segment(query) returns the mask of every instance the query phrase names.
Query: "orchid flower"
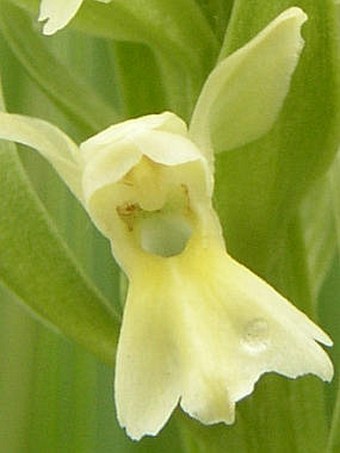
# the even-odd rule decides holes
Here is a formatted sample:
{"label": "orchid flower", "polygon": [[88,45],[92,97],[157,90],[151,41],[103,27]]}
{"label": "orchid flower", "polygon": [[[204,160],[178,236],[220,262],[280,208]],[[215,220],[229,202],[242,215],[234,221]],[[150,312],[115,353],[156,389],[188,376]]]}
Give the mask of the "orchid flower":
{"label": "orchid flower", "polygon": [[[43,28],[43,33],[46,35],[51,35],[63,28],[71,21],[81,7],[83,0],[41,0],[39,17],[38,20],[42,22],[45,22]],[[96,0],[103,3],[108,3],[112,0]]]}
{"label": "orchid flower", "polygon": [[0,113],[0,138],[18,142],[36,149],[50,162],[81,203],[97,227],[110,241],[113,254],[130,281],[116,358],[115,397],[119,422],[133,439],[158,434],[178,404],[190,415],[206,424],[235,422],[235,403],[251,393],[260,376],[268,372],[277,372],[292,379],[310,372],[326,381],[331,380],[333,373],[331,361],[317,342],[330,346],[332,342],[324,332],[268,284],[230,256],[226,250],[219,220],[212,204],[214,181],[213,151],[225,151],[252,141],[269,131],[279,114],[303,46],[300,30],[306,16],[299,8],[290,8],[282,13],[251,41],[217,65],[207,80],[197,103],[189,128],[176,114],[168,112],[132,119],[110,127],[85,141],[79,146],[57,128],[41,120],[7,113]]}

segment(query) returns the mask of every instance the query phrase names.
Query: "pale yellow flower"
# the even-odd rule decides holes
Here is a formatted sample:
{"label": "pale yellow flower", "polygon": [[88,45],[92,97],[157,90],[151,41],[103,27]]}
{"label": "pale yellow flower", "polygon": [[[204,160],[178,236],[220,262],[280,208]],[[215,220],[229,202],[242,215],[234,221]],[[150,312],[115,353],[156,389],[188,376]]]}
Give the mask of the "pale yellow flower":
{"label": "pale yellow flower", "polygon": [[[71,21],[78,11],[82,4],[84,0],[41,0],[39,17],[39,21],[45,22],[43,28],[43,33],[46,35],[51,35],[63,28]],[[108,3],[112,0],[96,0],[103,3]]]}
{"label": "pale yellow flower", "polygon": [[[82,203],[97,226],[110,241],[114,255],[126,273],[130,282],[116,359],[115,396],[119,422],[133,439],[138,439],[147,434],[157,434],[178,404],[193,417],[204,423],[234,422],[234,404],[252,392],[255,384],[262,374],[273,371],[292,378],[311,373],[327,381],[332,378],[333,368],[328,356],[315,341],[331,346],[331,340],[323,331],[261,279],[236,261],[226,252],[220,224],[212,205],[213,178],[207,161],[198,148],[189,138],[185,123],[174,114],[166,113],[159,115],[152,115],[113,126],[84,142],[79,148],[57,129],[39,120],[0,113],[0,136],[22,142],[41,150],[59,172]],[[58,157],[50,150],[58,148]]]}
{"label": "pale yellow flower", "polygon": [[327,335],[265,282],[236,261],[226,252],[219,222],[211,204],[212,178],[208,163],[193,142],[189,141],[184,123],[172,113],[132,120],[104,131],[81,145],[81,151],[87,162],[83,180],[87,209],[99,228],[111,241],[113,252],[128,276],[130,284],[125,308],[116,361],[115,395],[119,422],[133,439],[138,439],[146,434],[157,434],[178,404],[193,417],[206,424],[221,422],[234,423],[234,404],[252,392],[255,384],[263,373],[274,371],[292,378],[311,372],[326,380],[331,380],[333,369],[329,358],[315,340],[328,345],[332,343]]}
{"label": "pale yellow flower", "polygon": [[[129,278],[129,286],[116,358],[115,397],[119,422],[133,439],[158,434],[178,404],[190,415],[206,424],[221,422],[234,423],[235,403],[250,394],[261,375],[273,371],[292,378],[311,373],[328,382],[333,376],[333,367],[327,355],[317,342],[332,345],[330,338],[316,325],[259,277],[233,259],[226,251],[220,224],[212,204],[213,183],[213,150],[220,151],[237,147],[257,138],[267,132],[275,121],[285,97],[303,45],[299,30],[306,17],[299,8],[291,8],[283,13],[247,45],[220,63],[208,78],[197,104],[189,130],[184,122],[173,113],[150,115],[111,126],[78,146],[57,128],[40,120],[0,112],[0,138],[19,142],[35,148],[50,162],[82,204],[98,228],[110,241],[113,254]],[[274,48],[276,63],[272,61]]]}

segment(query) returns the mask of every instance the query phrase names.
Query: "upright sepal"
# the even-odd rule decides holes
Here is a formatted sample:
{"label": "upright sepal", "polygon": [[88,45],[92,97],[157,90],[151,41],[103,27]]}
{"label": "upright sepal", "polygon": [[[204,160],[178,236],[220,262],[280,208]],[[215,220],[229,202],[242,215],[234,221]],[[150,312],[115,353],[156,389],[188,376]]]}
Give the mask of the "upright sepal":
{"label": "upright sepal", "polygon": [[82,202],[82,195],[81,190],[79,149],[75,143],[66,135],[56,127],[42,120],[19,115],[11,114],[0,112],[0,139],[16,142],[30,147],[38,151],[55,169],[77,198]]}
{"label": "upright sepal", "polygon": [[254,38],[243,47],[221,61],[209,76],[200,95],[193,114],[190,127],[190,135],[207,154],[229,150],[246,144],[258,138],[268,132],[277,118],[289,88],[292,75],[298,62],[303,45],[303,40],[300,33],[302,24],[307,20],[307,16],[301,9],[294,7],[285,11],[274,20]]}

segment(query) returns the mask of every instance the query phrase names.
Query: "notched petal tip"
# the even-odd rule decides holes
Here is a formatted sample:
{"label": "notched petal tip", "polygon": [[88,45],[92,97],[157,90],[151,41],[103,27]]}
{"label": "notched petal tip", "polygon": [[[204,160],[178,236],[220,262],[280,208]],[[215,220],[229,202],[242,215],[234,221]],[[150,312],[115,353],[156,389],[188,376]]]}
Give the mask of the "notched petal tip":
{"label": "notched petal tip", "polygon": [[151,420],[147,413],[144,414],[144,416],[147,420],[143,423],[139,423],[139,421],[134,421],[129,420],[125,425],[117,416],[120,427],[124,429],[126,433],[131,439],[135,441],[139,441],[146,436],[156,437],[165,426],[170,419],[171,415],[178,405],[178,401],[174,401],[176,402],[167,410],[167,415],[159,419]]}
{"label": "notched petal tip", "polygon": [[[258,377],[265,372],[275,372],[293,378],[307,374],[313,374],[326,381],[332,380],[333,366],[327,354],[316,341],[326,344],[330,344],[332,340],[319,327],[260,278],[235,261],[230,259],[230,273],[234,275],[234,281],[238,282],[236,286],[243,285],[239,288],[241,297],[239,297],[239,313],[244,310],[244,315],[247,311],[252,317],[243,329],[243,346],[248,346],[248,349],[252,349],[257,359],[258,370],[254,369]],[[253,301],[251,305],[247,308],[249,301]],[[246,292],[243,288],[247,288]]]}
{"label": "notched petal tip", "polygon": [[193,418],[198,420],[205,425],[210,425],[218,423],[224,423],[228,425],[235,423],[235,403],[231,401],[224,378],[218,379],[215,375],[209,376],[199,375],[191,376],[189,372],[189,377],[183,390],[180,405],[185,412]]}
{"label": "notched petal tip", "polygon": [[51,36],[64,27],[63,26],[59,26],[53,23],[53,19],[52,21],[48,16],[39,16],[38,21],[40,22],[44,22],[42,30],[42,33],[46,36]]}
{"label": "notched petal tip", "polygon": [[54,34],[58,31],[65,27],[73,18],[76,14],[82,4],[83,0],[42,0],[40,6],[40,10],[38,20],[40,22],[44,22],[43,29],[43,34],[49,36]]}
{"label": "notched petal tip", "polygon": [[282,12],[278,18],[281,18],[282,20],[287,19],[295,18],[297,22],[300,26],[309,19],[306,13],[299,7],[293,6],[295,7],[291,7],[286,10]]}
{"label": "notched petal tip", "polygon": [[324,345],[328,347],[332,347],[334,344],[333,340],[330,338],[328,334],[323,331],[320,327],[314,324],[315,330],[315,337],[314,335],[315,340]]}

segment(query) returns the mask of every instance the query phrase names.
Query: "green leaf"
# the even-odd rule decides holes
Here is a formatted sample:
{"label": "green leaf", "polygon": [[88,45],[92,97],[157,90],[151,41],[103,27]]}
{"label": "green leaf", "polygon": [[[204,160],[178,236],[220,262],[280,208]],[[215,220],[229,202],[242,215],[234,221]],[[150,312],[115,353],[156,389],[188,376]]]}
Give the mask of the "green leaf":
{"label": "green leaf", "polygon": [[166,87],[162,80],[158,64],[149,48],[140,44],[123,42],[125,43],[115,43],[114,48],[114,58],[116,70],[117,85],[119,86],[120,93],[124,107],[124,113],[127,118],[132,118],[144,115],[150,113],[166,111],[167,101],[165,91]]}
{"label": "green leaf", "polygon": [[303,46],[303,41],[300,34],[301,25],[308,19],[301,9],[293,8],[287,10],[274,20],[251,41],[218,64],[208,78],[201,93],[194,111],[190,127],[190,134],[203,150],[213,149],[217,152],[229,150],[246,144],[260,137],[270,130],[278,115],[289,89],[291,76],[295,69]]}
{"label": "green leaf", "polygon": [[[339,80],[337,28],[334,13],[334,4],[327,0],[321,3],[299,1],[298,5],[308,14],[308,21],[304,26],[305,47],[292,81],[291,88],[279,117],[270,132],[255,142],[241,148],[217,155],[216,160],[216,198],[218,209],[227,232],[229,250],[241,260],[264,275],[268,272],[268,267],[275,257],[273,251],[282,247],[281,239],[291,219],[295,215],[302,198],[313,182],[323,175],[334,158],[339,141]],[[235,4],[233,15],[228,30],[228,53],[240,47],[259,31],[264,24],[277,15],[284,6],[288,6],[292,3],[287,0],[280,7],[271,3],[264,3],[260,9],[257,2],[238,0]]]}
{"label": "green leaf", "polygon": [[[30,417],[30,409],[29,405],[31,393],[31,389],[30,385],[33,381],[33,375],[34,371],[32,364],[34,360],[35,346],[36,323],[22,310],[14,303],[14,298],[11,298],[7,291],[0,287],[0,295],[1,299],[0,308],[1,313],[0,326],[1,335],[0,338],[1,363],[0,386],[0,395],[1,403],[3,408],[0,413],[0,451],[17,452],[27,450],[27,427]],[[39,365],[41,370],[42,364]]]}
{"label": "green leaf", "polygon": [[[148,44],[153,50],[157,49],[167,57],[171,59],[175,57],[184,64],[183,57],[188,57],[187,65],[192,68],[195,64],[206,66],[206,62],[202,60],[207,56],[211,62],[211,51],[216,49],[217,41],[207,21],[194,0],[174,0],[170,2],[162,0],[150,0],[144,4],[137,0],[131,0],[127,2],[123,0],[116,0],[110,4],[106,5],[90,1],[82,8],[73,25],[80,29],[113,39],[121,41],[133,41]],[[195,46],[195,53],[191,51]],[[166,26],[163,22],[166,17]]]}
{"label": "green leaf", "polygon": [[198,4],[200,4],[202,10],[208,19],[211,24],[212,28],[214,29],[219,40],[223,40],[228,21],[229,20],[234,0],[196,0]]}
{"label": "green leaf", "polygon": [[108,5],[104,5],[94,1],[89,2],[81,9],[74,22],[74,28],[119,41],[128,41],[141,43],[150,47],[160,67],[162,79],[167,90],[168,102],[166,107],[188,120],[195,99],[198,95],[204,80],[214,63],[218,49],[218,42],[210,26],[196,2],[192,0],[172,0],[171,2],[162,0],[149,0],[145,3],[141,3],[140,0],[116,0]]}
{"label": "green leaf", "polygon": [[[340,155],[339,152],[330,170],[329,175],[331,190],[332,210],[336,227],[336,233],[338,256],[339,258],[340,248]],[[332,453],[338,451],[340,447],[340,384],[338,379],[337,395],[332,416],[332,420],[328,444],[327,453]],[[337,269],[337,277],[335,281],[336,288],[339,289],[339,266]],[[339,330],[338,325],[335,325],[336,330],[337,340],[339,340]]]}
{"label": "green leaf", "polygon": [[309,278],[311,290],[315,301],[334,258],[336,251],[337,238],[335,224],[334,213],[333,209],[336,205],[336,199],[340,204],[340,186],[338,196],[334,197],[331,180],[333,176],[335,161],[328,173],[314,184],[304,200],[301,209],[301,220],[307,256]]}
{"label": "green leaf", "polygon": [[[35,194],[15,152],[14,146],[9,143],[1,142],[0,157],[0,190],[2,194],[0,202],[0,282],[14,293],[26,306],[64,334],[78,342],[107,363],[112,363],[119,330],[118,316],[78,266],[73,256],[59,235],[38,198]],[[47,144],[51,148],[53,153],[53,144]],[[58,141],[54,145],[58,149]]]}
{"label": "green leaf", "polygon": [[[170,2],[162,0],[150,0],[144,3],[139,0],[119,0],[106,4],[91,0],[83,5],[71,25],[77,30],[112,40],[136,42],[149,46],[159,62],[162,70],[162,76],[167,82],[171,97],[175,96],[175,100],[168,105],[172,110],[188,118],[194,101],[197,96],[205,78],[213,65],[218,51],[218,42],[215,35],[201,9],[194,0],[174,0]],[[37,18],[38,12],[38,2],[30,0],[15,0],[15,3],[31,11]],[[186,99],[186,104],[182,101],[184,92]]]}
{"label": "green leaf", "polygon": [[103,361],[112,365],[118,333],[118,319],[113,310],[98,292],[80,268],[53,226],[40,202],[33,192],[15,153],[13,146],[8,144],[2,144],[0,154],[0,188],[2,195],[0,203],[0,281],[14,293],[30,309],[70,338],[76,341],[95,354]]}
{"label": "green leaf", "polygon": [[82,128],[88,135],[118,121],[118,116],[114,109],[99,98],[94,91],[82,80],[71,73],[68,68],[57,59],[45,44],[43,37],[38,35],[37,31],[32,29],[32,21],[21,9],[6,1],[1,1],[0,19],[1,33],[14,54],[25,70],[60,110],[68,117],[70,121]]}
{"label": "green leaf", "polygon": [[79,148],[70,138],[56,127],[45,121],[20,115],[11,114],[0,112],[0,139],[12,141],[31,147],[36,150],[52,165],[62,178],[79,201],[82,201],[81,174],[81,161]]}
{"label": "green leaf", "polygon": [[336,228],[336,233],[338,250],[340,253],[340,151],[339,151],[331,167],[328,175],[331,192],[332,207]]}

